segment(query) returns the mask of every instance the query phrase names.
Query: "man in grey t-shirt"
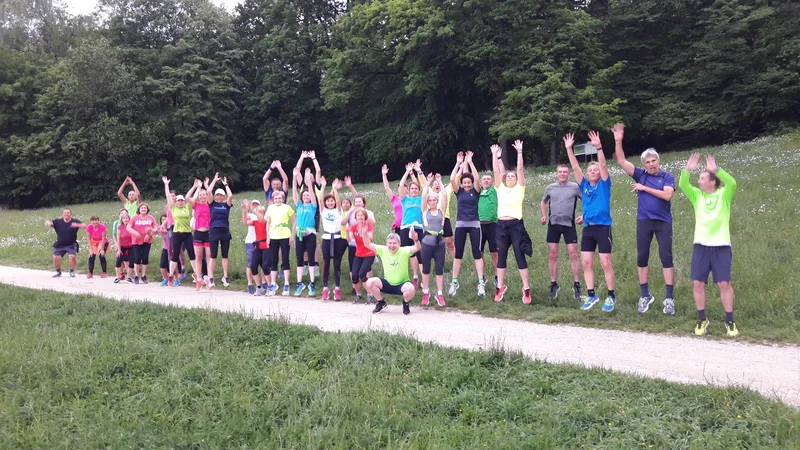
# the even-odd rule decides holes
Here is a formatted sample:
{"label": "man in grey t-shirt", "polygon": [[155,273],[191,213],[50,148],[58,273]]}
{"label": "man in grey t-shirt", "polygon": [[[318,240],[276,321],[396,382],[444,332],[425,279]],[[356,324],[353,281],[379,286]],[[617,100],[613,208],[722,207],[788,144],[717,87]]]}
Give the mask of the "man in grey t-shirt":
{"label": "man in grey t-shirt", "polygon": [[580,280],[580,262],[578,252],[578,239],[575,225],[584,223],[581,215],[576,218],[577,204],[581,197],[579,185],[569,180],[571,173],[569,166],[563,164],[558,166],[556,173],[558,181],[547,186],[540,205],[542,214],[541,223],[548,225],[547,236],[546,240],[548,245],[549,255],[548,265],[551,282],[549,300],[555,300],[558,294],[559,286],[557,282],[558,274],[558,258],[559,244],[562,235],[567,246],[574,280],[573,289],[575,299],[580,300],[582,296]]}

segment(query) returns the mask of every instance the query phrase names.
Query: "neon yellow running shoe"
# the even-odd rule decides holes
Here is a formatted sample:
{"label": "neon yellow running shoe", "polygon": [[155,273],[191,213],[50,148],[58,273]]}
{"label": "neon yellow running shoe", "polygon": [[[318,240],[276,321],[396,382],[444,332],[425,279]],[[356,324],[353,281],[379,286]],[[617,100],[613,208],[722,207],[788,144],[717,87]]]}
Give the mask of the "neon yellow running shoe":
{"label": "neon yellow running shoe", "polygon": [[725,323],[726,330],[729,337],[736,337],[740,334],[736,326],[735,322],[730,321]]}
{"label": "neon yellow running shoe", "polygon": [[698,320],[697,324],[695,328],[695,335],[700,336],[701,336],[705,335],[710,321],[707,319],[703,320]]}

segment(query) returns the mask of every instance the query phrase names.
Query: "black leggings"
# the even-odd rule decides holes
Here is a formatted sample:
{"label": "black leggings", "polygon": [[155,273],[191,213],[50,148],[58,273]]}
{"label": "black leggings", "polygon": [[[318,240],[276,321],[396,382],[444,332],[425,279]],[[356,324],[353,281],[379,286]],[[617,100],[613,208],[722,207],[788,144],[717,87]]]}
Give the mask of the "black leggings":
{"label": "black leggings", "polygon": [[317,264],[315,257],[317,246],[316,234],[308,234],[310,235],[304,236],[302,240],[298,237],[295,238],[295,243],[296,259],[298,266],[302,266],[304,261],[308,263],[309,267],[315,267]]}
{"label": "black leggings", "polygon": [[194,261],[196,257],[194,250],[194,242],[191,233],[173,232],[172,242],[171,243],[173,251],[172,261],[180,264],[180,255],[182,250],[182,246],[185,247],[186,252],[190,261]]}
{"label": "black leggings", "polygon": [[211,259],[217,259],[218,253],[221,247],[221,255],[223,259],[228,259],[229,255],[230,244],[231,240],[229,238],[225,240],[215,240],[210,242],[210,247],[209,247]]}
{"label": "black leggings", "polygon": [[[281,263],[280,269],[285,271],[290,269],[290,256],[289,252],[290,246],[289,238],[283,239],[274,239],[270,240],[271,262],[271,267],[272,271],[278,271],[278,261],[280,259]],[[288,283],[288,279],[284,281]],[[280,252],[280,257],[279,256],[279,250]]]}
{"label": "black leggings", "polygon": [[440,245],[430,245],[422,243],[420,254],[422,261],[422,274],[429,275],[431,271],[431,259],[433,259],[435,263],[435,275],[443,275],[444,271],[445,257],[445,246],[443,241]]}
{"label": "black leggings", "polygon": [[340,286],[341,278],[341,268],[343,256],[348,246],[347,241],[341,238],[337,238],[332,240],[328,239],[322,239],[322,261],[323,271],[322,275],[324,288],[328,286],[328,282],[330,270],[330,263],[333,259],[335,286]]}
{"label": "black leggings", "polygon": [[151,243],[144,243],[142,244],[134,245],[132,248],[133,262],[134,264],[143,265],[149,265],[149,256],[151,248]]}
{"label": "black leggings", "polygon": [[673,242],[672,223],[658,220],[649,219],[637,220],[637,267],[643,268],[648,267],[650,254],[650,246],[654,234],[658,244],[659,256],[664,269],[673,268],[673,257],[672,252]]}
{"label": "black leggings", "polygon": [[252,255],[250,268],[253,275],[257,275],[259,267],[262,269],[264,275],[270,274],[272,262],[272,253],[269,248],[263,249],[259,249],[259,243],[255,243],[255,247]]}
{"label": "black leggings", "polygon": [[497,269],[505,269],[508,255],[510,247],[513,247],[515,257],[519,270],[528,269],[527,261],[521,249],[520,244],[523,232],[525,231],[524,225],[521,220],[514,219],[512,220],[498,220],[496,230],[497,236],[498,258]]}
{"label": "black leggings", "polygon": [[353,267],[356,250],[356,249],[355,245],[349,245],[348,243],[348,261],[351,274],[353,271]]}
{"label": "black leggings", "polygon": [[[99,255],[102,272],[105,273],[107,272],[107,260],[105,256],[100,254],[93,254],[89,256],[88,263],[89,274],[93,274],[95,263],[95,257]],[[107,252],[109,248],[109,243],[105,241],[103,251]]]}
{"label": "black leggings", "polygon": [[356,256],[354,259],[353,265],[351,268],[351,280],[354,285],[360,282],[366,282],[368,278],[367,277],[367,273],[370,271],[375,259],[375,256],[360,257]]}
{"label": "black leggings", "polygon": [[474,259],[478,260],[482,258],[481,243],[481,227],[459,227],[457,226],[454,233],[455,247],[455,259],[462,259],[464,255],[467,236],[469,235],[470,242]]}

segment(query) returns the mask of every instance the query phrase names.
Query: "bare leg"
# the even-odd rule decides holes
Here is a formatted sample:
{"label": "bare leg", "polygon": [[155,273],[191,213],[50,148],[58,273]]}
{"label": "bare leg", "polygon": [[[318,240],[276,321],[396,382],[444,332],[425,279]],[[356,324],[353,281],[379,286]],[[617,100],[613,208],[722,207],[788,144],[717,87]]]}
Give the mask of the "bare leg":
{"label": "bare leg", "polygon": [[674,267],[670,267],[672,268],[664,268],[663,270],[663,274],[665,282],[666,285],[670,285],[674,286],[675,282],[675,272]]}
{"label": "bare leg", "polygon": [[567,247],[569,255],[570,263],[573,276],[574,282],[579,283],[580,281],[580,271],[581,265],[578,252],[578,244],[568,244]]}
{"label": "bare leg", "polygon": [[54,254],[53,259],[53,261],[54,267],[56,271],[60,271],[61,269],[61,263],[62,257],[60,256],[55,256]]}
{"label": "bare leg", "polygon": [[484,261],[483,258],[475,260],[475,262],[476,272],[479,280],[484,279]]}
{"label": "bare leg", "polygon": [[452,259],[455,259],[455,247],[454,238],[455,237],[451,236],[449,237],[445,237],[444,239],[447,251],[450,255]]}
{"label": "bare leg", "polygon": [[523,289],[530,289],[528,270],[527,268],[525,269],[519,269],[519,271],[523,286]]}
{"label": "bare leg", "polygon": [[693,280],[693,294],[695,301],[697,311],[705,310],[707,301],[706,292],[706,284],[701,281]]}
{"label": "bare leg", "polygon": [[[436,275],[436,279],[437,289],[438,289],[437,293],[443,293],[444,280],[444,276],[442,275]],[[427,284],[426,287],[427,289]]]}
{"label": "bare leg", "polygon": [[612,264],[612,255],[609,253],[599,253],[600,260],[604,273],[606,283],[608,290],[615,290],[615,275],[614,270]]}
{"label": "bare leg", "polygon": [[69,255],[68,258],[70,271],[74,271],[76,267],[77,263],[77,259],[76,255]]}
{"label": "bare leg", "polygon": [[594,290],[595,285],[594,268],[594,252],[581,252],[582,268],[583,266],[584,278],[587,289]]}
{"label": "bare leg", "polygon": [[453,260],[452,273],[452,277],[453,279],[457,279],[459,277],[461,268],[462,260],[460,259],[455,259]]}
{"label": "bare leg", "polygon": [[648,283],[649,279],[649,267],[638,267],[637,270],[639,284],[644,284]]}
{"label": "bare leg", "polygon": [[732,287],[730,281],[726,281],[717,283],[720,289],[720,297],[725,311],[729,313],[733,312],[734,304],[734,292]]}
{"label": "bare leg", "polygon": [[558,243],[548,243],[548,270],[550,277],[550,282],[557,282],[558,278]]}
{"label": "bare leg", "polygon": [[496,271],[498,279],[498,286],[500,287],[504,286],[504,280],[507,268],[497,268]]}

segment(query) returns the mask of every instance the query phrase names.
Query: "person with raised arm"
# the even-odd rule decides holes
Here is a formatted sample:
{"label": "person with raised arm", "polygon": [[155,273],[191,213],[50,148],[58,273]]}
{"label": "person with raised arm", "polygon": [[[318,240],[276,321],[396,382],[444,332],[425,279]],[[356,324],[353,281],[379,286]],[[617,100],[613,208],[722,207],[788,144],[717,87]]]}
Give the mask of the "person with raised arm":
{"label": "person with raised arm", "polygon": [[416,231],[412,228],[409,232],[414,243],[412,246],[401,246],[400,235],[391,232],[386,239],[386,245],[375,245],[372,240],[372,236],[366,235],[364,241],[364,245],[379,257],[383,268],[383,278],[373,277],[368,279],[365,284],[367,290],[377,301],[373,314],[385,311],[387,304],[383,298],[383,294],[394,295],[401,295],[403,299],[403,314],[410,315],[410,307],[409,303],[416,293],[416,288],[409,278],[409,261],[412,255],[419,252],[421,248]]}
{"label": "person with raised arm", "polygon": [[267,295],[276,295],[278,288],[277,284],[279,261],[280,269],[283,273],[283,283],[282,296],[289,296],[290,262],[290,248],[294,243],[294,236],[292,232],[296,218],[294,210],[285,202],[285,193],[276,191],[273,195],[273,203],[267,208],[266,212],[268,233],[267,238],[267,245],[271,253],[271,285]]}
{"label": "person with raised arm", "polygon": [[556,173],[557,181],[547,186],[544,194],[540,203],[541,215],[541,225],[547,225],[546,240],[548,248],[548,270],[551,282],[549,296],[551,301],[556,299],[560,288],[558,282],[558,263],[559,243],[562,236],[567,248],[573,277],[573,294],[575,300],[582,300],[582,294],[580,275],[581,263],[578,252],[578,238],[576,226],[583,223],[582,216],[576,214],[577,204],[581,197],[580,187],[576,183],[569,181],[570,175],[570,167],[564,163],[557,167]]}
{"label": "person with raised arm", "polygon": [[207,267],[210,265],[210,227],[211,221],[210,204],[210,200],[208,192],[208,180],[207,177],[204,183],[197,179],[193,187],[192,195],[187,196],[187,200],[193,209],[195,218],[193,240],[194,249],[197,259],[197,266],[201,271],[198,271],[195,280],[196,290],[199,290],[204,284],[209,290],[214,287],[208,275],[201,275],[203,267],[202,266],[204,260]]}
{"label": "person with raised arm", "polygon": [[123,271],[127,271],[127,278],[129,282],[133,282],[132,273],[133,268],[130,264],[132,257],[132,248],[137,238],[141,237],[136,230],[129,226],[131,219],[127,210],[120,212],[119,221],[114,238],[116,257],[115,265],[116,271],[116,277],[113,283],[119,283],[123,276]]}
{"label": "person with raised arm", "polygon": [[327,183],[326,178],[321,177],[321,188],[318,198],[318,204],[322,205],[321,215],[322,229],[322,242],[321,246],[323,287],[322,296],[323,301],[329,301],[330,292],[328,285],[331,262],[333,263],[335,283],[334,294],[334,301],[341,301],[341,269],[343,256],[348,246],[346,236],[341,233],[342,214],[338,190],[341,188],[341,182],[338,178],[333,180],[330,194],[323,196]]}
{"label": "person with raised arm", "polygon": [[134,244],[132,248],[132,257],[134,265],[134,284],[139,284],[140,280],[144,284],[148,284],[147,274],[147,270],[149,263],[149,257],[153,239],[153,235],[157,230],[158,225],[154,217],[150,213],[150,209],[148,203],[140,202],[137,216],[132,217],[128,227],[132,229],[136,230]]}
{"label": "person with raised arm", "polygon": [[[401,179],[398,194],[403,206],[403,219],[401,228],[404,232],[400,233],[401,245],[406,247],[415,245],[409,236],[408,230],[412,227],[417,234],[422,232],[422,200],[420,196],[424,179],[421,168],[421,164],[418,159],[416,163],[408,163],[404,174]],[[419,281],[418,277],[419,267],[418,256],[416,253],[412,255],[411,264],[411,268],[413,275],[413,282],[415,289],[418,287]],[[405,183],[410,175],[412,177],[407,189]],[[415,171],[419,180],[419,184],[414,178]]]}
{"label": "person with raised arm", "polygon": [[[248,287],[248,293],[252,295],[256,295],[256,287],[263,288],[262,295],[266,293],[266,289],[271,283],[267,284],[266,280],[271,264],[268,264],[264,274],[264,279],[263,284],[257,271],[253,272],[251,268],[257,244],[257,240],[255,223],[259,220],[256,211],[261,205],[260,200],[254,199],[249,202],[245,200],[242,205],[242,222],[247,228],[247,233],[245,237],[245,241],[246,261],[247,265],[246,272]],[[266,243],[266,231],[264,231],[263,241]],[[256,286],[253,285],[255,280]],[[265,253],[269,254],[269,250]]]}
{"label": "person with raised arm", "polygon": [[173,276],[173,287],[177,287],[180,283],[180,273],[176,271],[182,249],[185,249],[187,255],[193,270],[194,276],[198,278],[200,273],[194,249],[194,244],[190,224],[192,209],[191,205],[187,204],[186,197],[189,197],[199,185],[199,180],[195,180],[195,183],[186,195],[179,195],[175,196],[174,201],[170,193],[170,182],[172,181],[163,175],[162,180],[164,184],[166,201],[174,224],[171,242],[172,246],[172,263],[170,268],[170,272]]}
{"label": "person with raised arm", "polygon": [[[119,198],[128,212],[130,217],[133,217],[137,215],[139,210],[139,204],[141,200],[140,192],[136,184],[129,175],[127,176],[118,190],[117,194]],[[124,189],[129,183],[133,189],[127,193],[127,198],[124,194]]]}
{"label": "person with raised arm", "polygon": [[433,187],[442,183],[441,175],[437,173],[434,180],[433,174],[428,174],[429,180],[423,192],[425,203],[423,210],[424,233],[422,238],[420,255],[422,266],[422,306],[428,306],[430,298],[429,290],[431,269],[431,263],[433,259],[435,272],[437,289],[436,300],[440,307],[447,306],[443,295],[445,252],[445,244],[443,235],[445,220],[444,210],[446,209],[448,200],[447,196],[442,197],[444,203],[440,208],[439,201],[440,196],[433,192]]}
{"label": "person with raised arm", "polygon": [[383,185],[386,195],[392,205],[394,216],[394,220],[391,226],[391,232],[399,233],[402,225],[403,215],[403,207],[402,202],[398,196],[391,189],[387,176],[389,171],[388,167],[385,163],[381,169]]}
{"label": "person with raised arm", "polygon": [[713,274],[713,279],[720,289],[720,299],[725,311],[725,326],[727,335],[731,337],[739,336],[739,332],[734,319],[734,291],[731,285],[731,274],[732,256],[730,230],[730,221],[731,203],[737,188],[736,180],[718,165],[712,155],[707,155],[705,169],[700,174],[697,187],[692,186],[690,180],[690,172],[698,168],[701,155],[695,152],[689,159],[685,168],[681,173],[679,184],[680,189],[692,204],[695,212],[694,242],[691,266],[691,277],[693,281],[693,291],[698,317],[695,334],[699,336],[706,334],[709,323],[705,311],[707,300],[706,288],[709,273]]}
{"label": "person with raised arm", "polygon": [[[265,295],[273,284],[270,280],[271,275],[272,257],[268,242],[268,234],[266,214],[267,209],[260,205],[260,202],[253,200],[249,202],[245,199],[242,204],[242,208],[243,220],[246,226],[253,228],[252,246],[253,250],[252,254],[247,261],[248,265],[248,271],[252,276],[256,283],[257,287],[251,290],[252,284],[249,284],[248,292],[255,296]],[[248,204],[252,209],[253,213],[247,213]],[[263,275],[259,276],[259,268],[261,269]]]}
{"label": "person with raised arm", "polygon": [[597,148],[597,162],[591,162],[587,168],[587,177],[584,176],[573,150],[574,136],[571,132],[564,137],[564,141],[568,157],[581,192],[584,225],[581,242],[581,252],[582,266],[587,289],[587,297],[580,310],[588,310],[601,301],[595,291],[595,282],[594,265],[595,251],[599,252],[599,258],[605,277],[608,293],[601,310],[605,312],[613,312],[616,303],[615,288],[615,277],[612,261],[613,240],[612,235],[612,220],[610,212],[611,186],[611,181],[598,132],[590,131],[589,137],[593,146]]}
{"label": "person with raised arm", "polygon": [[480,194],[474,182],[477,171],[472,161],[473,152],[467,152],[463,157],[463,163],[456,166],[453,171],[450,178],[450,186],[456,197],[458,207],[455,231],[455,253],[452,272],[452,280],[448,294],[453,297],[460,286],[458,279],[465,250],[467,237],[469,236],[476,272],[478,278],[477,291],[479,297],[485,296],[484,264],[480,247],[481,241],[481,225],[479,217],[479,200]]}
{"label": "person with raised arm", "polygon": [[[214,178],[208,188],[208,192],[214,192],[213,200],[209,205],[210,213],[209,250],[210,255],[208,268],[209,274],[209,288],[215,287],[214,277],[218,255],[221,247],[223,274],[223,286],[227,287],[230,285],[229,274],[229,251],[232,238],[229,219],[233,203],[233,196],[228,183],[227,177],[220,178],[219,173],[215,173]],[[214,191],[214,187],[218,181],[222,182],[224,189],[217,189]]]}
{"label": "person with raised arm", "polygon": [[658,250],[666,287],[665,299],[663,303],[663,313],[675,315],[674,294],[675,272],[673,262],[673,222],[670,202],[675,190],[675,180],[673,174],[660,169],[660,156],[654,148],[647,148],[640,157],[644,169],[637,167],[625,158],[623,146],[624,132],[624,125],[620,123],[611,128],[615,139],[615,156],[618,164],[634,181],[632,188],[638,199],[636,232],[637,252],[637,271],[641,292],[638,304],[638,314],[644,314],[655,300],[649,289],[649,263],[651,243],[654,235],[658,244]]}
{"label": "person with raised arm", "polygon": [[[283,169],[280,160],[274,160],[266,171],[262,179],[262,184],[265,194],[266,201],[268,206],[272,204],[272,197],[275,192],[283,192],[284,194],[288,194],[289,184],[289,180],[287,175]],[[273,176],[273,171],[279,172],[280,177]]]}
{"label": "person with raised arm", "polygon": [[[479,217],[481,224],[481,242],[480,246],[483,257],[487,243],[495,274],[494,279],[494,287],[498,288],[498,280],[496,272],[498,257],[496,233],[498,204],[497,192],[494,186],[494,180],[491,173],[482,174],[480,181],[481,185],[479,202],[478,207]],[[493,166],[496,166],[496,159],[492,158],[493,162]],[[484,271],[486,271],[485,266],[484,262]]]}
{"label": "person with raised arm", "polygon": [[77,255],[79,246],[77,239],[79,229],[84,229],[87,227],[81,221],[73,217],[71,209],[65,208],[62,212],[62,217],[60,218],[45,221],[45,226],[53,228],[57,235],[57,239],[53,246],[53,262],[56,272],[53,278],[57,278],[62,276],[61,265],[61,260],[64,255],[68,255],[69,269],[70,277],[75,278],[75,268],[77,264]]}
{"label": "person with raised arm", "polygon": [[304,259],[307,263],[310,280],[308,287],[308,293],[310,297],[315,296],[316,255],[317,243],[317,231],[315,225],[318,208],[318,195],[314,192],[313,177],[305,180],[305,189],[298,195],[297,182],[300,178],[300,169],[294,169],[293,176],[292,191],[296,214],[293,233],[295,237],[295,250],[297,265],[297,282],[294,296],[300,296],[306,286],[303,282],[304,269],[301,263]]}
{"label": "person with raised arm", "polygon": [[[358,193],[349,176],[344,177],[345,184],[350,190],[353,196],[353,201],[350,208],[345,208],[345,203],[350,202],[346,199],[342,201],[343,207],[343,213],[342,220],[344,236],[348,236],[348,257],[351,280],[358,275],[353,269],[354,267],[357,249],[357,244],[355,240],[350,237],[350,229],[357,224],[356,211],[359,209],[365,209],[367,216],[367,220],[374,228],[375,222],[373,211],[366,209],[367,203],[366,197]],[[359,303],[361,297],[357,296],[356,287],[353,286],[354,303]],[[368,294],[368,305],[372,302],[372,297]],[[367,272],[367,276],[371,278],[371,269]]]}
{"label": "person with raised arm", "polygon": [[498,302],[502,301],[509,287],[505,284],[506,266],[509,249],[513,247],[516,261],[523,287],[522,303],[531,304],[531,296],[526,255],[532,255],[532,245],[524,224],[522,210],[525,192],[526,179],[524,173],[523,150],[523,141],[517,140],[512,144],[517,154],[517,171],[506,171],[502,159],[503,149],[498,145],[492,145],[495,174],[495,187],[497,191],[498,201],[497,243],[498,251],[497,273],[498,285],[494,301]]}

